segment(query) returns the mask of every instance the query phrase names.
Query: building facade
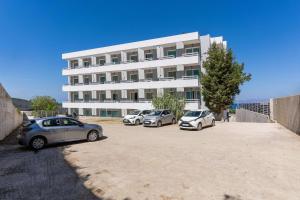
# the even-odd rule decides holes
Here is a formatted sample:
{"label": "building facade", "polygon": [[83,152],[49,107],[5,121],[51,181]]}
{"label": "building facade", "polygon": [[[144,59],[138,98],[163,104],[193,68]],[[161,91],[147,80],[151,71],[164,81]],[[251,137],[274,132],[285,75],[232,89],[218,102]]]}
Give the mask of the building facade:
{"label": "building facade", "polygon": [[187,102],[185,109],[196,109],[204,107],[200,92],[200,71],[204,72],[201,66],[207,56],[207,52],[211,44],[215,42],[226,47],[226,41],[221,37],[215,37],[213,38],[208,35],[200,36],[198,32],[183,34],[117,45],[87,50],[62,54],[62,59],[67,61],[68,65],[62,72],[63,76],[67,76],[68,80],[67,84],[63,85],[63,91],[68,93],[68,101],[63,103],[63,107],[68,109],[69,114],[75,112],[80,115],[89,116],[112,117],[120,117],[126,115],[130,110],[137,109],[153,109],[151,102],[152,98],[157,96],[161,96],[165,93],[174,93],[184,96]]}

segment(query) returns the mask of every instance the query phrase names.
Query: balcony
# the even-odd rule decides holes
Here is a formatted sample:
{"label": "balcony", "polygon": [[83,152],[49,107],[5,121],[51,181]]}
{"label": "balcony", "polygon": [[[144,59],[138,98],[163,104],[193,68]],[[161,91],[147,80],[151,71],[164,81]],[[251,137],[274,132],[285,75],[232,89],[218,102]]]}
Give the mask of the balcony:
{"label": "balcony", "polygon": [[[118,101],[108,100],[101,101],[97,100],[92,100],[88,102],[81,101],[73,102],[66,101],[68,102],[63,102],[63,107],[66,108],[93,108],[114,109],[141,109],[139,110],[146,109],[155,109],[152,105],[151,101],[143,101],[137,100],[139,101],[123,100]],[[187,100],[186,103],[185,110],[198,109],[200,105],[200,100],[196,99],[194,100]]]}
{"label": "balcony", "polygon": [[68,84],[63,86],[63,91],[81,91],[114,90],[120,90],[127,89],[125,90],[134,89],[141,89],[139,88],[148,89],[164,88],[189,87],[199,87],[199,85],[198,76],[182,76],[184,77],[177,79],[172,78],[174,77],[169,77],[161,78],[154,80],[144,79],[146,80],[136,82],[132,81],[127,81],[125,82],[123,81],[119,83],[109,82],[105,82],[104,84],[96,83],[91,83],[86,85],[84,84],[68,85]]}
{"label": "balcony", "polygon": [[179,65],[198,64],[200,63],[199,54],[197,53],[188,53],[178,57],[169,56],[158,58],[160,59],[153,59],[137,60],[140,62],[130,61],[123,62],[117,63],[106,63],[103,65],[98,64],[96,65],[91,65],[87,67],[85,66],[80,66],[76,68],[67,68],[63,69],[62,74],[65,75],[74,75],[90,73],[97,73],[109,71],[119,71],[139,69],[158,67],[171,66]]}

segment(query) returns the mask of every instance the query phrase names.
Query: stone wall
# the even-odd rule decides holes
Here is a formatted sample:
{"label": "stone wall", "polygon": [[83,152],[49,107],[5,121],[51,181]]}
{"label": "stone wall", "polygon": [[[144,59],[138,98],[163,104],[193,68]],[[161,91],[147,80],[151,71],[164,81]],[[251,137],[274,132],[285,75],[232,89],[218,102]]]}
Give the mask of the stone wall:
{"label": "stone wall", "polygon": [[0,140],[1,140],[6,136],[9,134],[21,124],[23,120],[23,116],[15,107],[12,102],[11,98],[1,84],[0,85]]}
{"label": "stone wall", "polygon": [[276,121],[292,131],[298,134],[300,134],[300,95],[295,95],[297,96],[292,96],[279,98],[271,99],[270,101],[271,113],[270,115],[272,120]]}
{"label": "stone wall", "polygon": [[270,121],[269,117],[270,116],[259,113],[244,109],[236,109],[236,113],[235,117],[237,122],[247,122],[264,123],[269,123]]}

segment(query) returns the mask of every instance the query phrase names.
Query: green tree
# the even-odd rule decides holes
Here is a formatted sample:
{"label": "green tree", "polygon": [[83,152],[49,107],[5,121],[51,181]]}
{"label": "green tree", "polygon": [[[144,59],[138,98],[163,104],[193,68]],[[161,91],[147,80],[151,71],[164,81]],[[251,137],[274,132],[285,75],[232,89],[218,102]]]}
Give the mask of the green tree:
{"label": "green tree", "polygon": [[207,60],[202,64],[206,72],[202,74],[201,81],[202,89],[202,94],[206,105],[209,109],[218,114],[222,113],[222,110],[227,109],[234,101],[235,96],[240,93],[240,85],[247,81],[251,80],[251,74],[244,73],[244,64],[239,64],[234,57],[231,49],[227,50],[220,46],[215,43],[213,43],[209,50]]}
{"label": "green tree", "polygon": [[175,116],[177,121],[183,114],[183,110],[185,106],[185,102],[186,103],[184,98],[180,96],[171,94],[170,93],[166,93],[161,97],[156,97],[152,99],[152,104],[155,109],[169,109]]}
{"label": "green tree", "polygon": [[32,107],[35,112],[34,113],[35,116],[41,117],[45,115],[46,116],[48,116],[50,112],[51,113],[53,114],[54,111],[57,111],[58,107],[58,104],[55,99],[49,96],[37,96],[30,100],[31,102]]}

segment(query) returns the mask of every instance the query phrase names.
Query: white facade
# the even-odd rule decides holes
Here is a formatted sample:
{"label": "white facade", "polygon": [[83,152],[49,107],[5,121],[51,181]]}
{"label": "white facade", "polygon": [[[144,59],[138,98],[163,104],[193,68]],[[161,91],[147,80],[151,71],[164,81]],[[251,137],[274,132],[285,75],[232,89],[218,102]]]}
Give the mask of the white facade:
{"label": "white facade", "polygon": [[202,62],[206,59],[208,49],[213,42],[223,45],[226,49],[227,42],[221,37],[212,38],[208,35],[200,36],[198,32],[192,32],[173,36],[141,41],[87,50],[62,54],[62,59],[66,60],[68,64],[67,68],[63,69],[62,74],[68,77],[68,83],[63,86],[63,91],[68,93],[68,101],[63,103],[63,107],[68,108],[69,113],[77,112],[80,115],[89,115],[107,117],[119,117],[127,114],[128,111],[134,109],[153,109],[151,99],[156,96],[161,96],[165,93],[169,92],[184,96],[187,100],[186,109],[196,109],[205,106],[201,101],[200,88],[199,82]]}

